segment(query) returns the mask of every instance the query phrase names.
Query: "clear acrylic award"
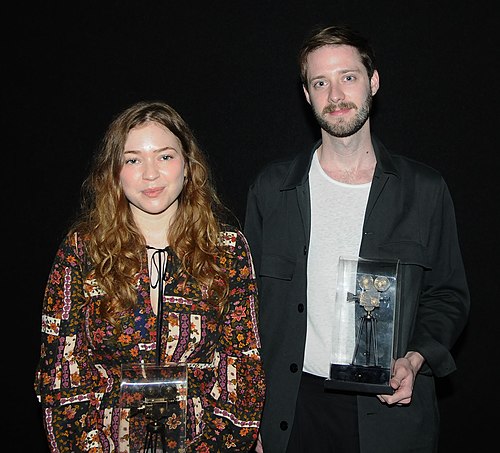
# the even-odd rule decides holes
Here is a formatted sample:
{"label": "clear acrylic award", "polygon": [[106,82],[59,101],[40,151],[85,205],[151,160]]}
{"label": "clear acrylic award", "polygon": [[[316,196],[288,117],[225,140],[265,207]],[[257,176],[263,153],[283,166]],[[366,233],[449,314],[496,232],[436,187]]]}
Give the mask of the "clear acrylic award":
{"label": "clear acrylic award", "polygon": [[185,452],[187,385],[187,365],[183,363],[169,363],[161,365],[135,363],[122,365],[122,376],[120,390],[120,405],[126,415],[121,421],[120,434],[126,436],[128,430],[129,452],[134,453],[174,453]]}
{"label": "clear acrylic award", "polygon": [[390,384],[391,373],[397,341],[399,316],[398,260],[390,261],[369,260],[357,257],[339,257],[337,285],[335,302],[332,349],[330,364],[330,378],[325,380],[325,388],[360,393],[393,394]]}

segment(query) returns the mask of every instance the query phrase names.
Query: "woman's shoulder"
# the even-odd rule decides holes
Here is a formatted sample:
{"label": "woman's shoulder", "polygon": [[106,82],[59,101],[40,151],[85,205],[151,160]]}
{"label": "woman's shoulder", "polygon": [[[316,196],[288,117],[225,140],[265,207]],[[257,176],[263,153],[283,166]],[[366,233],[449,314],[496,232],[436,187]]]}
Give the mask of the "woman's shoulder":
{"label": "woman's shoulder", "polygon": [[85,260],[86,255],[86,243],[89,239],[86,235],[81,232],[77,231],[79,230],[70,229],[64,236],[60,242],[59,247],[58,254],[63,255],[67,257],[71,256],[79,260]]}
{"label": "woman's shoulder", "polygon": [[245,236],[240,228],[230,224],[224,223],[220,225],[221,227],[219,239],[219,244],[227,249],[233,250],[237,248],[241,248],[243,245],[246,249],[248,243]]}

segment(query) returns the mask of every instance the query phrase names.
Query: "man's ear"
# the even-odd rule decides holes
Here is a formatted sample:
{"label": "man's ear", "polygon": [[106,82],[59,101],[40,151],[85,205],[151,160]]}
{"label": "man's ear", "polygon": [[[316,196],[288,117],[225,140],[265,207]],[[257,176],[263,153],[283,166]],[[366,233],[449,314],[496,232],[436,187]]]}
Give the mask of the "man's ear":
{"label": "man's ear", "polygon": [[310,96],[308,91],[305,85],[303,84],[302,86],[304,94],[308,103],[311,105]]}
{"label": "man's ear", "polygon": [[380,86],[380,84],[379,75],[377,70],[374,70],[374,72],[370,80],[371,92],[372,96],[376,94]]}

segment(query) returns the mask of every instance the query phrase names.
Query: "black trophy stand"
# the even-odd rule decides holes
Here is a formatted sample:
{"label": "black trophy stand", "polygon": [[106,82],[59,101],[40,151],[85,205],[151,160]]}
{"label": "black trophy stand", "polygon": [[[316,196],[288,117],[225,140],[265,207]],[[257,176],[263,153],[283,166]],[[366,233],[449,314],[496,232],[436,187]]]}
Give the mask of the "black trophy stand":
{"label": "black trophy stand", "polygon": [[363,366],[378,366],[378,356],[377,333],[376,327],[377,325],[377,319],[368,312],[367,314],[361,317],[356,338],[356,344],[353,356],[353,364],[361,365],[357,359],[359,347],[363,337],[364,337],[366,349],[364,353],[365,359]]}
{"label": "black trophy stand", "polygon": [[[353,356],[352,363],[356,365],[367,366],[378,366],[377,322],[377,320],[373,313],[374,310],[380,306],[380,298],[379,293],[374,285],[374,280],[371,275],[365,274],[358,278],[358,282],[362,292],[358,296],[348,295],[348,300],[355,300],[365,310],[359,321],[359,326],[356,338],[356,344]],[[361,360],[362,364],[358,358],[360,343],[364,344],[365,349],[361,351],[361,355],[364,356],[364,360]]]}

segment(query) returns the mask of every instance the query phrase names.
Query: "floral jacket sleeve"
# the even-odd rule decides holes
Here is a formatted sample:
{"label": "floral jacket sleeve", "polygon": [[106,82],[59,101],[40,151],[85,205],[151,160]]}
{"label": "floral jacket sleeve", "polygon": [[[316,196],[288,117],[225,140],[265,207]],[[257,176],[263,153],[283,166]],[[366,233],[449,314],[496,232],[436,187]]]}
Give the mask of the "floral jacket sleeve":
{"label": "floral jacket sleeve", "polygon": [[[226,261],[220,264],[228,269],[230,280],[229,307],[219,326],[221,334],[215,346],[212,364],[215,368],[193,368],[191,387],[198,389],[194,393],[201,395],[203,415],[189,411],[196,408],[196,403],[187,411],[192,415],[201,416],[201,424],[192,424],[191,428],[197,431],[191,435],[196,439],[192,447],[193,451],[248,451],[256,439],[264,400],[265,388],[263,370],[259,353],[260,342],[257,330],[256,307],[257,302],[254,269],[247,242],[240,232],[226,232],[223,241],[229,253]],[[216,328],[214,323],[208,330]]]}

